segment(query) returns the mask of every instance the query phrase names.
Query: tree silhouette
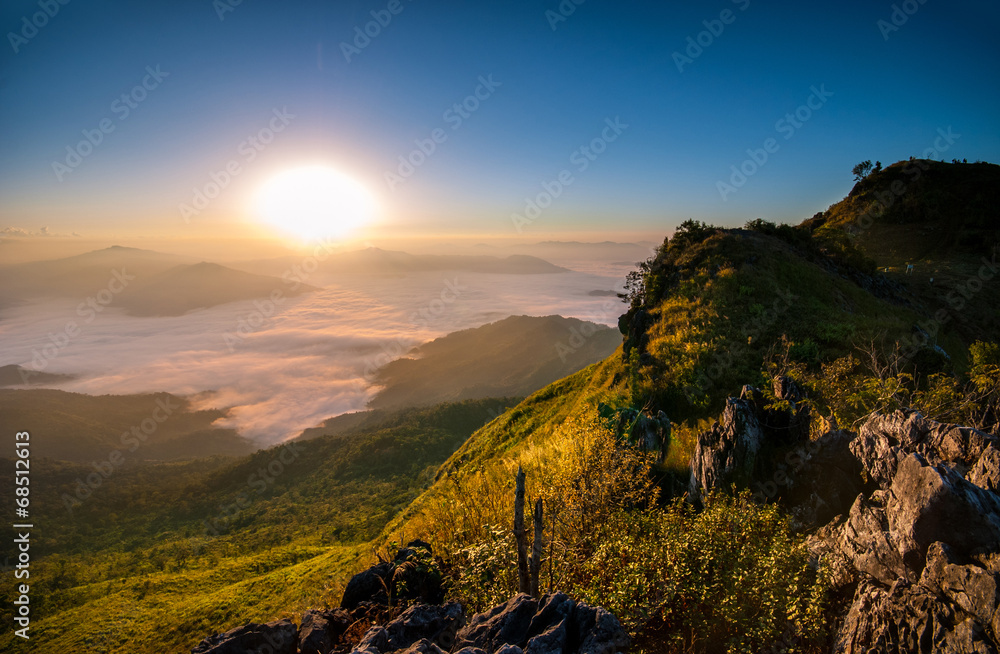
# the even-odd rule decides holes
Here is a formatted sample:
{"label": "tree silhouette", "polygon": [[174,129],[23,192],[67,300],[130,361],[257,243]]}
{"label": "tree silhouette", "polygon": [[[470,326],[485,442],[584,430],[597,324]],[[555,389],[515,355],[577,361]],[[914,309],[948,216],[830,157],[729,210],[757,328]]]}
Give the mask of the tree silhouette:
{"label": "tree silhouette", "polygon": [[852,171],[855,181],[860,181],[866,177],[872,170],[872,163],[870,160],[866,160],[853,167]]}

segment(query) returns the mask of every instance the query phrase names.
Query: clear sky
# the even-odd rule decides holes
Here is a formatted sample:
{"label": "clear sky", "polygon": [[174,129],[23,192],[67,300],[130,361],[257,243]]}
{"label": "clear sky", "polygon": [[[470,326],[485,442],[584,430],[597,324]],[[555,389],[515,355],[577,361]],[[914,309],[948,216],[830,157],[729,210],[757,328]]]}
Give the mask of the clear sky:
{"label": "clear sky", "polygon": [[[270,176],[309,162],[330,164],[369,187],[382,210],[372,235],[484,234],[518,238],[589,234],[617,239],[662,236],[687,217],[736,226],[755,216],[796,223],[842,198],[852,187],[851,166],[866,158],[886,164],[945,145],[934,158],[1000,161],[1000,5],[993,1],[826,2],[767,3],[757,0],[685,3],[531,0],[216,1],[4,0],[0,19],[0,227],[97,237],[105,234],[236,235],[252,220],[251,197]],[[227,165],[237,172],[197,214],[181,214]],[[528,197],[547,205],[517,231],[512,213],[524,217]],[[732,166],[752,173],[736,186]],[[418,165],[400,168],[400,156]]]}

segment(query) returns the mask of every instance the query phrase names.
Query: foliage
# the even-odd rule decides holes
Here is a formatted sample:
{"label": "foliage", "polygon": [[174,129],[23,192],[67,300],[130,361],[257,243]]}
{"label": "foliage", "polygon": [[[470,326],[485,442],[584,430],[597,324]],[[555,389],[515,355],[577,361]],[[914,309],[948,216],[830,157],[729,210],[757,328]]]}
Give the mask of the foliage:
{"label": "foliage", "polygon": [[1000,395],[1000,345],[976,341],[969,348],[970,369],[967,375],[922,366],[919,357],[896,342],[889,343],[873,340],[863,345],[855,345],[852,353],[820,364],[818,371],[795,359],[794,352],[801,346],[786,339],[768,354],[767,370],[769,375],[782,374],[790,376],[809,389],[809,401],[830,425],[852,429],[873,412],[885,413],[905,409],[915,409],[931,419],[971,426],[988,431],[996,431],[998,424],[998,399]]}
{"label": "foliage", "polygon": [[866,160],[859,163],[852,168],[852,173],[854,176],[855,181],[860,181],[869,175],[872,170],[872,164],[871,160]]}
{"label": "foliage", "polygon": [[452,577],[451,595],[478,611],[502,602],[516,591],[515,547],[509,526],[513,509],[512,476],[518,465],[527,471],[529,496],[542,497],[545,510],[545,555],[541,580],[543,589],[557,589],[612,610],[631,630],[666,629],[673,651],[702,651],[707,643],[725,643],[730,652],[759,647],[788,633],[817,644],[825,636],[824,608],[826,601],[824,578],[808,567],[808,554],[802,541],[793,536],[777,508],[753,505],[748,496],[711,495],[703,512],[696,513],[680,499],[662,507],[650,475],[652,464],[647,456],[618,439],[595,413],[586,418],[567,422],[554,440],[528,447],[499,467],[450,484],[454,491],[425,509],[421,526],[441,545]]}
{"label": "foliage", "polygon": [[792,534],[776,506],[757,506],[746,493],[734,498],[723,494],[709,494],[703,511],[697,513],[680,498],[663,510],[618,512],[606,523],[601,545],[585,565],[586,583],[575,591],[609,609],[634,628],[642,627],[663,633],[671,651],[681,652],[713,650],[732,652],[756,651],[789,635],[801,645],[818,648],[823,644],[827,629],[824,611],[828,602],[825,576],[810,568],[806,545]]}

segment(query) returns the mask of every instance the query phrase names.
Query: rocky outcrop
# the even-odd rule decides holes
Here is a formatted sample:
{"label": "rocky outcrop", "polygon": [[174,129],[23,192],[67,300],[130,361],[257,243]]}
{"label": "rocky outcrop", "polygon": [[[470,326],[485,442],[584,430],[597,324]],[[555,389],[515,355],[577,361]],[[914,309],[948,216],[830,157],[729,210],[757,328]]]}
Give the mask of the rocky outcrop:
{"label": "rocky outcrop", "polygon": [[997,652],[1000,633],[997,590],[1000,555],[1000,498],[989,483],[995,448],[994,437],[970,428],[930,421],[914,411],[870,416],[848,447],[876,490],[859,493],[846,516],[839,517],[809,537],[809,546],[817,560],[825,563],[837,588],[855,592],[836,637],[835,652]]}
{"label": "rocky outcrop", "polygon": [[430,544],[415,539],[404,548],[399,550],[392,561],[381,562],[353,576],[347,585],[340,607],[351,610],[366,602],[389,606],[391,593],[393,602],[419,601],[436,605],[444,600],[444,594],[440,575],[432,564],[433,554]]}
{"label": "rocky outcrop", "polygon": [[560,592],[536,600],[523,593],[487,612],[475,615],[467,624],[461,604],[414,604],[403,610],[382,607],[369,601],[361,602],[356,609],[310,610],[305,613],[297,630],[292,620],[284,620],[263,624],[248,624],[223,634],[213,634],[192,650],[193,654],[421,654],[614,654],[628,647],[630,637],[616,618],[604,609],[577,602]]}
{"label": "rocky outcrop", "polygon": [[339,641],[341,637],[355,621],[354,617],[342,608],[328,611],[310,610],[304,614],[298,632],[298,654],[328,654]]}
{"label": "rocky outcrop", "polygon": [[834,650],[837,654],[867,654],[872,651],[884,654],[945,653],[992,654],[997,650],[980,623],[955,611],[924,587],[900,580],[887,589],[865,579],[859,586],[836,639]]}
{"label": "rocky outcrop", "polygon": [[251,652],[273,652],[273,654],[296,654],[298,638],[296,626],[291,620],[285,619],[262,624],[251,623],[231,630],[223,634],[212,634],[192,650],[192,654],[247,654]]}
{"label": "rocky outcrop", "polygon": [[990,435],[969,427],[940,423],[925,418],[917,411],[896,411],[890,414],[873,414],[863,423],[851,445],[851,450],[864,465],[869,477],[883,489],[887,489],[891,484],[900,461],[910,454],[917,453],[933,465],[945,463],[963,477],[973,467],[995,439]]}
{"label": "rocky outcrop", "polygon": [[528,654],[612,654],[627,647],[630,639],[618,619],[604,609],[576,602],[563,593],[547,594],[537,601],[525,594],[520,594],[488,612],[476,615],[457,635],[456,650],[469,654],[478,650],[490,654],[513,654],[519,651]]}
{"label": "rocky outcrop", "polygon": [[752,401],[742,398],[727,398],[725,408],[720,419],[707,431],[699,435],[691,462],[692,470],[689,493],[692,500],[696,502],[700,500],[702,492],[715,489],[726,489],[733,485],[747,487],[752,480],[763,437],[763,431],[757,417]]}
{"label": "rocky outcrop", "polygon": [[793,527],[809,534],[807,542],[817,565],[823,565],[840,596],[847,599],[833,646],[835,652],[997,652],[1000,648],[1000,494],[1000,444],[995,436],[972,428],[929,420],[914,410],[870,415],[855,433],[839,429],[810,440],[801,394],[794,385],[778,377],[774,383],[774,399],[767,405],[761,392],[747,385],[738,398],[729,398],[719,421],[699,437],[692,460],[690,496],[695,502],[708,489],[751,489],[755,500],[780,502],[790,515]]}

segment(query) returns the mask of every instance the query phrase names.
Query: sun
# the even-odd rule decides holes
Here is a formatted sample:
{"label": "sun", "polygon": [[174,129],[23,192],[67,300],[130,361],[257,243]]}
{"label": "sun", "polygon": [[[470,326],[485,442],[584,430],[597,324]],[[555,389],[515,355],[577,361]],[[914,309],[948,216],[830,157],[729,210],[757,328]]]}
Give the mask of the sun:
{"label": "sun", "polygon": [[352,178],[331,167],[317,165],[292,169],[279,174],[267,181],[257,194],[255,203],[257,211],[265,222],[304,240],[313,240],[326,237],[341,237],[370,221],[375,214],[376,204],[373,197],[364,186]]}

